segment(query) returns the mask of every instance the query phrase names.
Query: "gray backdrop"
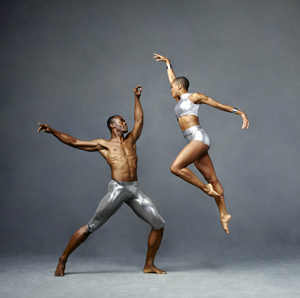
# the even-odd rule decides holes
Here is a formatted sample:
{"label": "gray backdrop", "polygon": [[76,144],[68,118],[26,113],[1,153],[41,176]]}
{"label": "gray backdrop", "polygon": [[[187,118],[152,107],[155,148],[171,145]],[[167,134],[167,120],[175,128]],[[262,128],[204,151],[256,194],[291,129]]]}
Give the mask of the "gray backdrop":
{"label": "gray backdrop", "polygon": [[[39,122],[46,123],[55,128],[83,140],[109,137],[106,121],[109,116],[120,113],[127,121],[130,129],[133,125],[133,88],[138,84],[143,85],[142,102],[145,114],[145,127],[138,143],[139,165],[138,172],[140,188],[152,198],[166,222],[165,236],[159,254],[185,254],[207,250],[218,253],[225,249],[257,253],[283,247],[294,247],[300,244],[299,159],[299,50],[300,6],[298,1],[144,1],[1,1],[1,187],[0,242],[2,252],[52,253],[60,255],[72,234],[91,218],[100,200],[106,193],[111,171],[99,153],[88,153],[65,146],[50,135],[37,132]],[[154,51],[170,58],[176,74],[190,78],[190,91],[203,93],[222,103],[234,106],[244,111],[249,117],[250,127],[248,131],[241,130],[242,122],[240,117],[204,106],[200,109],[200,122],[213,141],[210,152],[218,177],[223,185],[228,210],[232,217],[229,237],[222,230],[214,201],[199,190],[171,174],[168,168],[185,143],[173,113],[175,101],[171,96],[165,65],[152,59]],[[75,253],[106,256],[122,251],[144,254],[149,227],[125,205]]]}

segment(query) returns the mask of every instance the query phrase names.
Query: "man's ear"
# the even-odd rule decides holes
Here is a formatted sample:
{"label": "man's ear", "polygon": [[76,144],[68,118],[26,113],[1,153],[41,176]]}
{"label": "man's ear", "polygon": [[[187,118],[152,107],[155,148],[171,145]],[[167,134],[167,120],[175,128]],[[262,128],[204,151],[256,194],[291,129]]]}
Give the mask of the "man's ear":
{"label": "man's ear", "polygon": [[178,90],[182,89],[182,85],[180,84],[177,85]]}
{"label": "man's ear", "polygon": [[114,123],[110,123],[110,127],[111,129],[115,128],[115,124]]}

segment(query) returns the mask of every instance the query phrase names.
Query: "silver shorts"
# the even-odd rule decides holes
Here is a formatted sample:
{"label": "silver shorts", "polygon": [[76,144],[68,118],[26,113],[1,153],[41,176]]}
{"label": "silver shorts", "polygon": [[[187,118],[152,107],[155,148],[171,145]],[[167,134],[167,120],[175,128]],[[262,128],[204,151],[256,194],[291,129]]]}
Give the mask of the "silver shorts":
{"label": "silver shorts", "polygon": [[200,125],[195,125],[182,132],[184,137],[188,143],[194,140],[200,141],[201,142],[209,146],[210,148],[211,144],[210,139],[208,135],[205,131],[206,130],[202,129]]}
{"label": "silver shorts", "polygon": [[121,182],[113,180],[108,184],[108,192],[106,196],[101,200],[97,209],[94,215],[91,220],[87,223],[87,227],[90,232],[94,232],[99,228],[120,208],[123,203],[126,203],[136,214],[138,216],[152,226],[153,229],[159,229],[164,227],[165,222],[160,215],[157,210],[151,199],[144,194],[138,187],[137,181],[131,182]]}

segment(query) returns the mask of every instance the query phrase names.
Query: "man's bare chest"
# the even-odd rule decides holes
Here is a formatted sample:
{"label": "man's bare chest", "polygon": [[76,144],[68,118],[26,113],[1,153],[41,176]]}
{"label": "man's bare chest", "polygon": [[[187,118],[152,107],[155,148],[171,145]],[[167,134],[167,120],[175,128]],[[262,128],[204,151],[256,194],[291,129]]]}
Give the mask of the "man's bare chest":
{"label": "man's bare chest", "polygon": [[110,144],[112,145],[108,148],[107,157],[110,160],[129,160],[136,159],[137,157],[136,151],[132,144],[128,144],[124,143],[120,144],[118,143],[114,143],[116,144]]}

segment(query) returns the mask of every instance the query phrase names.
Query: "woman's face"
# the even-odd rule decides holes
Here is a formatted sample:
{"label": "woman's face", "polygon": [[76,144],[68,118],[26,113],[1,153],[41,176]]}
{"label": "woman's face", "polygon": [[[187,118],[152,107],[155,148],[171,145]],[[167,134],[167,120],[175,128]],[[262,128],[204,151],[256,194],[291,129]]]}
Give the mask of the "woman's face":
{"label": "woman's face", "polygon": [[178,97],[179,95],[179,91],[178,87],[179,85],[175,83],[172,83],[171,86],[171,94],[173,98]]}

